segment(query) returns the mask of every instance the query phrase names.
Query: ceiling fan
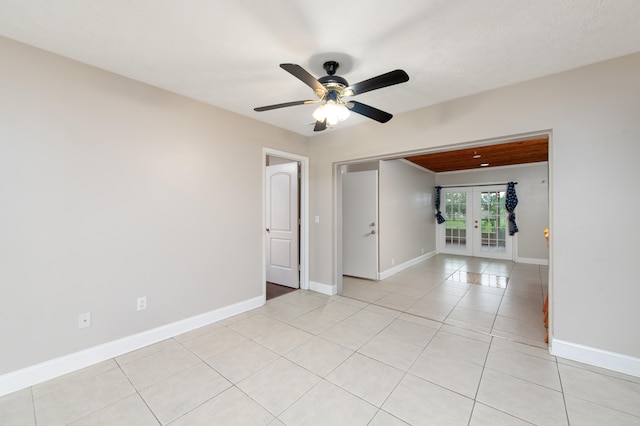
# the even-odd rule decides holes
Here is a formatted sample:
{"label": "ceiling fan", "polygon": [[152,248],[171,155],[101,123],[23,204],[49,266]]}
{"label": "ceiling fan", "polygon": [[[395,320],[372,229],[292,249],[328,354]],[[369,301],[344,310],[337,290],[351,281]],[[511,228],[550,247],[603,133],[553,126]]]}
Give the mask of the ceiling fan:
{"label": "ceiling fan", "polygon": [[351,85],[342,77],[335,75],[340,63],[335,61],[327,61],[322,65],[328,75],[317,79],[299,65],[286,63],[279,66],[312,88],[317,98],[316,100],[302,100],[254,108],[255,111],[260,112],[292,106],[321,103],[313,114],[315,121],[314,131],[321,131],[326,129],[327,125],[332,126],[348,117],[351,111],[385,124],[392,118],[392,114],[353,100],[345,100],[345,98],[408,81],[409,77],[405,71],[398,69]]}

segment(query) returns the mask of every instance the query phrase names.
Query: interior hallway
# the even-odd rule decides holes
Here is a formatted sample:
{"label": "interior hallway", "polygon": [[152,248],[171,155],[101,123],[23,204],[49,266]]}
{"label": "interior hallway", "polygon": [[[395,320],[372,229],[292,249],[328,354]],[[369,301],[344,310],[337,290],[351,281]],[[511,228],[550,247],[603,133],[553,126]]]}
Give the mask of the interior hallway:
{"label": "interior hallway", "polygon": [[[407,424],[462,425],[640,425],[640,379],[553,357],[545,350],[542,303],[546,290],[547,267],[439,255],[383,281],[373,282],[344,277],[344,295],[331,297],[301,290],[272,299],[265,306],[48,382],[0,398],[0,417],[2,425],[221,425],[230,424],[253,425],[403,425]],[[487,287],[473,282],[494,284]]]}

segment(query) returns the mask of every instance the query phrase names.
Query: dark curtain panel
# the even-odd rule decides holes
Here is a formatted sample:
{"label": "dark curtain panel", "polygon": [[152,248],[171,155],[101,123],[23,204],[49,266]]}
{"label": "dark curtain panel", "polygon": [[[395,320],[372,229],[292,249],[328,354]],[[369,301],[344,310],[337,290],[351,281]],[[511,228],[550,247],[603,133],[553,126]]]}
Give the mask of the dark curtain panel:
{"label": "dark curtain panel", "polygon": [[438,224],[441,224],[445,222],[445,218],[442,215],[440,209],[440,192],[442,187],[440,186],[436,186],[435,189],[436,189],[435,202],[436,214],[435,214],[437,221]]}
{"label": "dark curtain panel", "polygon": [[515,182],[508,182],[507,186],[507,190],[505,203],[505,207],[509,214],[509,235],[513,236],[518,230],[516,222],[516,216],[514,211],[518,203],[518,201],[515,189]]}

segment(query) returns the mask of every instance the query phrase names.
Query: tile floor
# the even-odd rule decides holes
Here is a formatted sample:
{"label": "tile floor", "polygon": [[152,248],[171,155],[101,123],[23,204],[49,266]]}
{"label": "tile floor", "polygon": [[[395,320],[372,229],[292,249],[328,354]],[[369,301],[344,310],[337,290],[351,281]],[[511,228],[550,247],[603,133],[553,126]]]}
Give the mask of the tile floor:
{"label": "tile floor", "polygon": [[260,308],[76,372],[0,398],[0,425],[385,425],[640,425],[640,378],[631,377],[550,356],[545,348],[541,308],[546,289],[546,267],[440,255],[382,281],[372,282],[345,277],[343,295],[331,297],[308,291],[298,291],[273,299]]}

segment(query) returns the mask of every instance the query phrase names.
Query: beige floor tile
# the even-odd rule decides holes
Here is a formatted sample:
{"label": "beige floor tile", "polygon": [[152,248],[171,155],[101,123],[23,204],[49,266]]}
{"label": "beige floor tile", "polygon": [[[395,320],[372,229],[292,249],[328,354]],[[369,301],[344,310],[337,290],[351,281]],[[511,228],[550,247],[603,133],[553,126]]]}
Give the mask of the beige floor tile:
{"label": "beige floor tile", "polygon": [[635,426],[640,425],[640,417],[609,408],[596,403],[569,396],[565,396],[569,420],[571,425],[592,426],[612,425],[619,426]]}
{"label": "beige floor tile", "polygon": [[66,388],[70,385],[77,382],[81,382],[112,370],[120,368],[113,358],[109,360],[105,361],[47,381],[33,386],[32,389],[34,399],[39,398],[49,393]]}
{"label": "beige floor tile", "polygon": [[[428,293],[429,289],[422,285],[416,286],[399,285],[399,287],[391,293],[395,295],[409,297],[417,301]],[[380,303],[380,298],[374,303]]]}
{"label": "beige floor tile", "polygon": [[270,425],[274,418],[270,413],[250,398],[235,387],[231,387],[217,396],[213,398],[171,423],[171,426],[203,426],[220,425],[257,426]]}
{"label": "beige floor tile", "polygon": [[563,364],[559,364],[559,369],[565,395],[568,396],[579,398],[635,416],[640,418],[640,384],[624,380]]}
{"label": "beige floor tile", "polygon": [[315,337],[287,354],[285,357],[295,363],[324,378],[339,365],[352,355],[353,351],[337,344],[329,341],[321,337]]}
{"label": "beige floor tile", "polygon": [[231,383],[205,363],[201,362],[197,365],[174,375],[163,381],[140,391],[142,397],[160,421],[164,425],[180,417],[232,386]]}
{"label": "beige floor tile", "polygon": [[470,418],[473,405],[473,400],[412,375],[406,375],[383,405],[382,409],[412,425],[467,425]]}
{"label": "beige floor tile", "polygon": [[555,361],[545,359],[525,353],[506,348],[502,346],[492,345],[489,351],[485,367],[491,369],[525,380],[559,391],[562,390],[557,364]]}
{"label": "beige floor tile", "polygon": [[357,302],[352,300],[347,299],[346,303],[343,299],[337,299],[332,298],[330,303],[328,303],[311,312],[318,312],[322,314],[336,319],[337,320],[342,320],[354,314],[358,311],[367,305],[363,303],[358,301],[358,302],[363,304],[360,306],[356,306],[350,303]]}
{"label": "beige floor tile", "polygon": [[446,319],[445,322],[453,323],[457,325],[463,325],[470,328],[488,332],[490,331],[495,319],[495,314],[467,308],[456,306],[449,314]]}
{"label": "beige floor tile", "polygon": [[284,358],[280,358],[237,384],[238,388],[261,405],[276,417],[280,414],[320,381],[320,377]]}
{"label": "beige floor tile", "polygon": [[245,336],[226,327],[219,327],[205,334],[200,335],[192,339],[182,342],[182,344],[202,360],[205,360],[225,351],[241,344],[249,340]]}
{"label": "beige floor tile", "polygon": [[359,349],[358,352],[369,357],[403,371],[407,371],[422,351],[423,346],[419,346],[392,338],[387,335],[379,334],[373,338]]}
{"label": "beige floor tile", "polygon": [[426,349],[415,362],[409,371],[412,374],[472,399],[475,398],[482,374],[483,369],[481,366],[464,361],[448,357],[444,357],[427,349]]}
{"label": "beige floor tile", "polygon": [[320,336],[331,341],[354,351],[358,349],[377,334],[377,331],[369,329],[365,329],[348,324],[343,321],[326,330],[320,334]]}
{"label": "beige floor tile", "polygon": [[458,336],[467,338],[481,342],[489,344],[492,342],[492,336],[489,334],[455,326],[450,324],[442,324],[440,331],[444,332]]}
{"label": "beige floor tile", "polygon": [[35,418],[32,392],[31,387],[23,390],[0,397],[0,418],[5,425],[12,425],[35,426]]}
{"label": "beige floor tile", "polygon": [[332,316],[324,314],[321,310],[314,310],[307,313],[288,322],[291,325],[310,334],[317,335],[341,321]]}
{"label": "beige floor tile", "polygon": [[298,298],[288,302],[309,311],[321,307],[329,303],[330,297],[316,292],[312,292],[304,297]]}
{"label": "beige floor tile", "polygon": [[102,409],[135,393],[135,390],[127,378],[120,369],[113,369],[107,372],[59,387],[54,391],[34,400],[36,419],[37,425],[61,425],[70,423],[98,410]]}
{"label": "beige floor tile", "polygon": [[190,340],[194,338],[210,332],[224,327],[220,322],[218,322],[201,327],[200,327],[185,333],[178,335],[172,339],[178,342],[182,342]]}
{"label": "beige floor tile", "polygon": [[142,399],[137,393],[128,397],[102,409],[94,412],[74,422],[70,423],[71,426],[102,426],[125,425],[148,426],[161,425]]}
{"label": "beige floor tile", "polygon": [[286,424],[295,425],[323,426],[330,425],[367,425],[376,413],[377,408],[333,384],[323,380],[278,417]]}
{"label": "beige floor tile", "polygon": [[484,369],[477,397],[477,401],[513,416],[535,424],[548,426],[557,425],[568,425],[564,402],[562,393],[536,384],[489,369]]}
{"label": "beige floor tile", "polygon": [[280,357],[279,355],[252,341],[248,341],[219,354],[207,360],[206,362],[229,381],[235,384],[243,380]]}
{"label": "beige floor tile", "polygon": [[407,426],[407,423],[392,415],[383,410],[378,410],[377,414],[375,415],[373,419],[367,426]]}
{"label": "beige floor tile", "polygon": [[365,302],[372,303],[390,293],[389,292],[375,288],[365,288],[362,286],[354,286],[353,284],[349,284],[345,283],[343,289],[342,296],[353,298]]}
{"label": "beige floor tile", "polygon": [[543,342],[546,332],[543,321],[536,323],[505,317],[498,315],[495,320],[492,332],[493,333],[507,337],[510,336],[519,336],[534,340]]}
{"label": "beige floor tile", "polygon": [[251,316],[228,326],[229,329],[237,332],[251,339],[261,336],[265,336],[275,334],[289,326],[288,325],[276,319],[258,313],[258,314]]}
{"label": "beige floor tile", "polygon": [[363,399],[379,408],[402,378],[404,374],[402,371],[360,354],[356,353],[327,376],[327,380]]}
{"label": "beige floor tile", "polygon": [[423,298],[422,298],[406,311],[408,313],[430,319],[436,321],[442,322],[453,309],[454,305],[447,304]]}
{"label": "beige floor tile", "polygon": [[[176,339],[167,339],[162,341],[142,348],[122,355],[115,358],[118,365],[122,366],[139,360],[155,354],[159,352],[179,347],[180,345]],[[203,334],[200,328],[188,333],[178,336],[181,337],[193,334],[192,338],[199,334]],[[209,331],[212,328],[217,328],[220,326],[214,326],[202,327]]]}
{"label": "beige floor tile", "polygon": [[281,355],[285,354],[312,338],[312,334],[291,326],[286,325],[277,333],[254,337],[254,341],[272,351]]}
{"label": "beige floor tile", "polygon": [[140,390],[159,382],[179,372],[188,369],[202,362],[200,359],[190,351],[181,345],[176,345],[154,353],[139,360],[120,366],[133,385]]}
{"label": "beige floor tile", "polygon": [[462,336],[453,334],[447,332],[439,331],[427,346],[427,349],[434,354],[440,356],[459,360],[469,362],[476,365],[484,366],[490,344]]}
{"label": "beige floor tile", "polygon": [[469,426],[530,426],[531,424],[515,417],[497,410],[493,408],[477,402],[474,407],[471,419]]}
{"label": "beige floor tile", "polygon": [[399,313],[395,312],[380,311],[376,312],[375,310],[380,308],[372,306],[361,310],[347,318],[342,322],[345,324],[357,327],[358,328],[375,332],[379,332],[395,320]]}
{"label": "beige floor tile", "polygon": [[502,300],[502,295],[487,294],[480,292],[470,290],[460,301],[457,305],[457,307],[461,307],[493,314],[496,314]]}
{"label": "beige floor tile", "polygon": [[557,362],[561,359],[556,359],[556,357],[550,354],[548,346],[542,348],[505,339],[496,337],[494,337],[491,342],[491,348],[502,348],[522,353],[544,359],[545,360]]}
{"label": "beige floor tile", "polygon": [[466,290],[462,290],[463,295],[452,294],[442,289],[438,288],[425,294],[422,299],[453,306],[457,305],[467,292]]}
{"label": "beige floor tile", "polygon": [[376,303],[374,304],[393,309],[404,311],[410,307],[418,301],[420,297],[413,296],[397,293],[390,293],[374,302]]}
{"label": "beige floor tile", "polygon": [[308,312],[308,309],[283,301],[278,301],[274,299],[256,310],[261,314],[283,321],[290,321]]}
{"label": "beige floor tile", "polygon": [[[408,316],[401,316],[380,332],[380,336],[386,336],[398,341],[418,346],[424,348],[437,332],[437,329],[423,325],[417,322],[407,321]],[[415,318],[419,320],[419,316]]]}
{"label": "beige floor tile", "polygon": [[425,318],[407,313],[406,312],[399,315],[398,319],[411,323],[421,325],[435,330],[439,330],[443,325],[441,322],[435,321]]}
{"label": "beige floor tile", "polygon": [[331,297],[330,301],[335,302],[335,301],[359,308],[363,308],[369,305],[369,303],[368,302],[364,302],[353,298],[342,296],[344,295],[335,295]]}

